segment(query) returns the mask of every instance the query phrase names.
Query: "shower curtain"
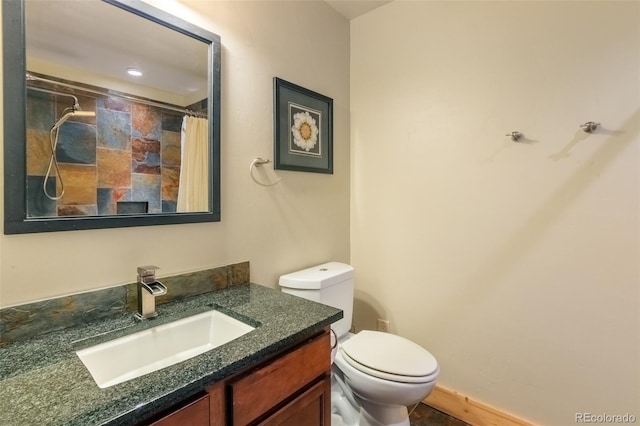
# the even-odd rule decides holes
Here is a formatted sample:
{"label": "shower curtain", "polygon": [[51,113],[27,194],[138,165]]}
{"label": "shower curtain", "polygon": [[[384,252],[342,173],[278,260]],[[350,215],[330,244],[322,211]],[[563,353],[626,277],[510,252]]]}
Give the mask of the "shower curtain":
{"label": "shower curtain", "polygon": [[203,212],[209,210],[209,171],[208,120],[203,118],[184,116],[181,131],[181,165],[177,204],[177,212]]}

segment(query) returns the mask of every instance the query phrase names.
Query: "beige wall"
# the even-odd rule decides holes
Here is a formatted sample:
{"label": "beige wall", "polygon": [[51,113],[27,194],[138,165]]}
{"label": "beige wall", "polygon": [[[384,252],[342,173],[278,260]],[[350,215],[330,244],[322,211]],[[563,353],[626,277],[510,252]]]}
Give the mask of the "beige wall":
{"label": "beige wall", "polygon": [[[212,223],[0,236],[0,307],[134,281],[137,265],[158,264],[160,276],[247,260],[251,262],[251,281],[274,287],[280,274],[328,260],[349,261],[349,22],[323,2],[186,2],[194,11],[165,0],[157,4],[220,35],[222,39],[222,223]],[[278,171],[283,181],[273,188],[260,187],[252,181],[248,172],[249,165],[255,157],[273,158],[272,99],[274,75],[334,98],[334,175]]]}
{"label": "beige wall", "polygon": [[[377,317],[391,320],[391,330],[426,346],[442,364],[441,383],[464,394],[545,425],[575,424],[575,412],[622,414],[629,412],[640,418],[639,286],[640,200],[640,2],[427,2],[395,1],[351,22],[351,129],[352,151],[351,257],[357,276],[355,321],[358,328],[373,328]],[[588,136],[577,127],[588,120],[603,123],[596,133]],[[527,139],[515,144],[504,134],[516,130],[524,133]]]}

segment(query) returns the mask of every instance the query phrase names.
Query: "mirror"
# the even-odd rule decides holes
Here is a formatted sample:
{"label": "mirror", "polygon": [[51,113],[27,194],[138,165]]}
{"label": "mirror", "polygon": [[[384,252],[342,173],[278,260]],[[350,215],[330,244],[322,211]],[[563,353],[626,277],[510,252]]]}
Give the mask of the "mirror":
{"label": "mirror", "polygon": [[89,0],[70,4],[64,1],[22,0],[2,3],[3,32],[5,204],[4,234],[220,221],[220,37],[138,0]]}

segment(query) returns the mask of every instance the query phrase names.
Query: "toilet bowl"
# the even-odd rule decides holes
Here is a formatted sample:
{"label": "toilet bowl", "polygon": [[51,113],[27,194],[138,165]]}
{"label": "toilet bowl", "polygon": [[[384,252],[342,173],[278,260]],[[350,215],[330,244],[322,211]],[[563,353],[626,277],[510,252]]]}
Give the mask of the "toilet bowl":
{"label": "toilet bowl", "polygon": [[435,384],[439,374],[439,367],[436,358],[416,343],[397,335],[375,331],[363,330],[356,334],[350,333],[353,304],[353,267],[342,263],[332,262],[282,276],[279,281],[282,291],[332,306],[343,310],[344,318],[332,326],[339,342],[332,352],[332,426],[410,426],[407,406],[417,404],[429,395]]}
{"label": "toilet bowl", "polygon": [[362,426],[401,426],[409,426],[407,406],[419,403],[430,393],[439,374],[439,367],[434,357],[420,346],[400,336],[374,331],[363,330],[340,344],[334,362],[334,374],[343,380],[356,401],[351,407],[359,412],[359,420],[356,424]]}

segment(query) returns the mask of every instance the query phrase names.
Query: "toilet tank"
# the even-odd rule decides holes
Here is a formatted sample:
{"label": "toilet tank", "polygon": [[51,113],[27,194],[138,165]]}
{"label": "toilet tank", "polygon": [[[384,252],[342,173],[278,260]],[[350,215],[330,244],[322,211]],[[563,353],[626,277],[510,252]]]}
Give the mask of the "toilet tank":
{"label": "toilet tank", "polygon": [[343,318],[332,325],[332,328],[339,338],[350,331],[352,323],[354,288],[354,272],[353,267],[347,264],[336,262],[330,262],[284,275],[280,277],[279,284],[283,292],[331,306],[343,310]]}

